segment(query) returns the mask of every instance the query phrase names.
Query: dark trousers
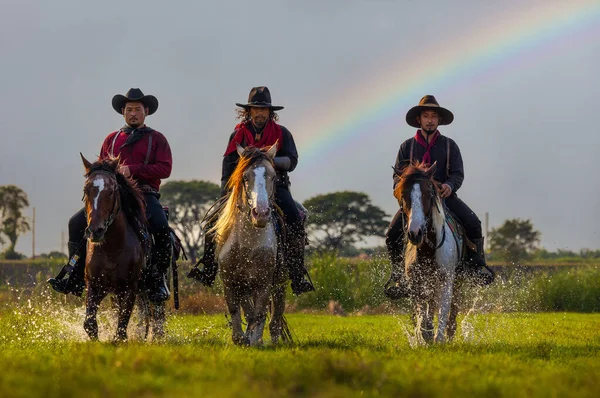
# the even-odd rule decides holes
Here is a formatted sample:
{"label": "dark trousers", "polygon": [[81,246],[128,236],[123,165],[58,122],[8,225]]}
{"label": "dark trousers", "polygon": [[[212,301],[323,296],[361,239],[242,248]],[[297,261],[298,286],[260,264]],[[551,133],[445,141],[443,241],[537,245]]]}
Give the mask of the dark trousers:
{"label": "dark trousers", "polygon": [[[155,194],[147,193],[144,197],[146,204],[146,215],[149,225],[149,231],[154,238],[154,242],[152,252],[152,262],[156,264],[161,271],[165,271],[170,265],[171,248],[170,231],[168,221],[161,204]],[[85,254],[85,244],[81,244],[84,240],[85,230],[87,226],[87,219],[85,209],[82,209],[70,218],[68,226],[69,232],[69,254],[70,258],[74,254],[76,249],[81,246],[79,255],[82,259]]]}
{"label": "dark trousers", "polygon": [[[446,205],[456,216],[465,229],[465,233],[469,239],[482,239],[482,231],[481,222],[477,216],[458,196],[454,194],[444,200]],[[405,216],[401,208],[399,209],[390,224],[386,236],[386,245],[391,256],[393,256],[392,252],[396,253],[403,252],[404,246],[403,237],[404,239]]]}

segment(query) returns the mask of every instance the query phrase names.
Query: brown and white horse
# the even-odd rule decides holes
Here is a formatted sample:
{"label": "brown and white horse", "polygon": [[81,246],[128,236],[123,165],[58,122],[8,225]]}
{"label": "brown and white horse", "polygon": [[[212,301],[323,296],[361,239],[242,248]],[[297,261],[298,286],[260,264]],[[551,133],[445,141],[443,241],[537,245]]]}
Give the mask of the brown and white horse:
{"label": "brown and white horse", "polygon": [[[285,307],[285,288],[286,278],[281,252],[278,248],[278,238],[273,206],[274,201],[276,173],[272,162],[278,149],[276,144],[267,149],[236,146],[240,157],[238,164],[228,182],[229,195],[214,226],[208,233],[215,233],[217,245],[216,254],[228,309],[232,320],[232,339],[235,344],[261,345],[269,304],[272,300],[273,308],[270,325],[271,340],[275,345],[280,337],[284,340],[291,339],[283,314]],[[242,328],[241,311],[242,307],[247,321],[246,333]]]}
{"label": "brown and white horse", "polygon": [[457,284],[456,274],[461,252],[461,246],[455,238],[447,221],[443,203],[437,189],[437,184],[432,178],[436,168],[435,162],[431,167],[417,163],[407,167],[402,172],[395,170],[400,177],[400,181],[394,190],[394,194],[407,217],[405,259],[405,271],[410,287],[410,295],[413,305],[413,313],[419,332],[426,343],[434,340],[434,313],[439,309],[437,330],[435,342],[444,342],[448,339],[452,339],[456,330],[456,319],[458,311]]}

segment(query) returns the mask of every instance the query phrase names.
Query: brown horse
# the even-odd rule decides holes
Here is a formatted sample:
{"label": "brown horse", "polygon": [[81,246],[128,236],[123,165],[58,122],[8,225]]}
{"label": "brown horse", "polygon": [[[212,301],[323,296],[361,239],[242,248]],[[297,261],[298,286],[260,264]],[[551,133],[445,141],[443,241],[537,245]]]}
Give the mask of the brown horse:
{"label": "brown horse", "polygon": [[92,164],[81,155],[85,169],[84,199],[87,216],[86,236],[88,240],[85,270],[85,276],[87,288],[85,330],[92,340],[98,340],[98,326],[96,317],[98,306],[108,293],[115,293],[118,310],[118,323],[115,340],[127,340],[127,328],[138,291],[147,252],[140,237],[140,229],[146,230],[145,204],[142,194],[133,181],[119,172],[119,159],[102,160]]}
{"label": "brown horse", "polygon": [[[229,194],[214,226],[208,233],[215,233],[217,245],[216,254],[224,287],[224,291],[228,309],[232,319],[232,340],[237,344],[261,345],[270,299],[273,305],[270,326],[271,340],[275,345],[280,337],[284,340],[292,339],[283,315],[285,307],[285,290],[286,278],[281,252],[278,248],[278,239],[273,207],[276,173],[272,162],[278,148],[276,144],[268,149],[261,150],[254,147],[237,147],[240,158],[237,166],[228,182]],[[241,309],[242,307],[248,323],[245,334],[242,329]]]}
{"label": "brown horse", "polygon": [[413,305],[413,315],[418,327],[418,333],[426,343],[434,340],[434,314],[439,308],[437,332],[435,336],[435,342],[443,342],[447,339],[452,339],[456,330],[456,319],[458,311],[458,283],[456,278],[458,263],[461,256],[462,247],[461,236],[454,236],[446,215],[443,203],[437,189],[437,183],[432,179],[436,168],[435,163],[430,167],[417,163],[407,167],[403,172],[395,170],[401,180],[394,190],[394,194],[408,219],[406,234],[407,245],[405,251],[405,272],[410,285],[410,295]]}

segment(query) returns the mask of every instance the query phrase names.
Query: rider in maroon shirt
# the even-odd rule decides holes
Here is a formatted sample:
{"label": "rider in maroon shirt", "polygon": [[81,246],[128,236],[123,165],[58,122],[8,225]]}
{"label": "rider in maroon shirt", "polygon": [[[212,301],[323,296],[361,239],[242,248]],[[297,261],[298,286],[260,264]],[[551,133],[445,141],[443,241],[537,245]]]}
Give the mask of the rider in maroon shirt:
{"label": "rider in maroon shirt", "polygon": [[[169,296],[165,275],[171,261],[171,242],[170,231],[167,219],[159,200],[160,196],[159,191],[161,180],[170,176],[172,167],[171,150],[165,137],[159,132],[147,127],[144,123],[146,117],[157,111],[158,101],[153,95],[144,95],[142,91],[132,87],[125,96],[117,94],[112,101],[113,108],[125,118],[126,126],[108,135],[104,141],[99,156],[100,160],[119,156],[122,164],[120,172],[133,178],[144,193],[149,229],[155,240],[152,249],[151,262],[145,271],[146,283],[150,300],[154,302],[162,302],[168,300]],[[65,265],[57,277],[48,280],[52,287],[59,292],[81,296],[85,285],[84,276],[86,247],[84,233],[87,223],[85,209],[81,209],[69,220],[69,264]]]}

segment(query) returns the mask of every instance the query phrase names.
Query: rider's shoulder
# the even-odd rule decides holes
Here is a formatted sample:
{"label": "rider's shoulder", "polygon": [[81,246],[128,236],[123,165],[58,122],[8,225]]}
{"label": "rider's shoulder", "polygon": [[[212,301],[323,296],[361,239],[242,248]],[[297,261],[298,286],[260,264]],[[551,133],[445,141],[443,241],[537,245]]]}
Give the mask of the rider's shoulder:
{"label": "rider's shoulder", "polygon": [[292,134],[288,128],[282,125],[278,124],[282,131],[282,133],[286,135],[290,135],[291,136]]}
{"label": "rider's shoulder", "polygon": [[404,148],[410,145],[413,141],[414,139],[415,141],[414,137],[411,137],[407,139],[401,144],[401,148]]}
{"label": "rider's shoulder", "polygon": [[447,136],[443,135],[441,135],[441,137],[449,142],[451,146],[458,146],[455,140]]}
{"label": "rider's shoulder", "polygon": [[104,142],[110,141],[114,138],[116,134],[120,132],[121,131],[120,129],[118,130],[113,131],[107,135],[104,141],[106,141]]}
{"label": "rider's shoulder", "polygon": [[151,132],[153,136],[160,140],[161,139],[166,141],[167,140],[165,135],[158,131],[154,129],[150,129],[152,130]]}

